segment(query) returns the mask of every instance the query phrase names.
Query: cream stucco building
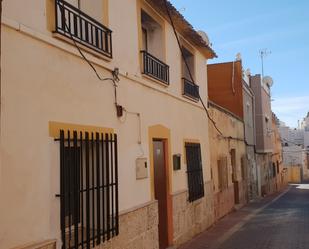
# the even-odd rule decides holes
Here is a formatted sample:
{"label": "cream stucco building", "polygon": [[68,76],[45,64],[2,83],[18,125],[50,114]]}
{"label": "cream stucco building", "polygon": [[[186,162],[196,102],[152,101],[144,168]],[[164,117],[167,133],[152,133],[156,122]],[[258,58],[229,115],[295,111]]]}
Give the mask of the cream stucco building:
{"label": "cream stucco building", "polygon": [[242,206],[247,203],[248,199],[247,184],[247,170],[246,147],[244,141],[244,129],[242,120],[234,114],[210,101],[209,103],[211,116],[219,129],[224,135],[228,133],[228,137],[222,137],[213,125],[209,125],[209,130],[211,145],[211,168],[214,187],[214,203],[215,219],[218,220],[233,210],[235,206]]}
{"label": "cream stucco building", "polygon": [[[1,32],[2,39],[1,58],[1,103],[0,226],[0,248],[24,248],[36,244],[38,248],[62,248],[76,248],[78,243],[86,248],[95,245],[101,248],[161,248],[182,243],[213,223],[213,205],[208,134],[208,120],[199,98],[207,103],[207,76],[205,72],[205,62],[215,56],[214,52],[170,4],[165,9],[165,1],[121,0],[67,1],[53,0],[3,1]],[[189,64],[186,68],[169,18],[167,8],[173,18],[184,56]]]}

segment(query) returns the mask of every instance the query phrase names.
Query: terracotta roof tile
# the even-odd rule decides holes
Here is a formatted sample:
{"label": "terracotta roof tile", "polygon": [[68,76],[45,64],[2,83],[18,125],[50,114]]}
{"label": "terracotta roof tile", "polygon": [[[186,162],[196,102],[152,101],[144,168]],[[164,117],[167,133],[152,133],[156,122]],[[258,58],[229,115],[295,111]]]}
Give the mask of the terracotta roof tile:
{"label": "terracotta roof tile", "polygon": [[[178,32],[194,45],[198,47],[208,54],[209,56],[207,57],[212,58],[217,57],[216,53],[215,52],[203,39],[200,35],[184,17],[169,1],[167,1],[167,5],[170,13],[173,19],[173,21]],[[152,7],[168,20],[169,20],[167,13],[165,4],[165,0],[146,0]]]}

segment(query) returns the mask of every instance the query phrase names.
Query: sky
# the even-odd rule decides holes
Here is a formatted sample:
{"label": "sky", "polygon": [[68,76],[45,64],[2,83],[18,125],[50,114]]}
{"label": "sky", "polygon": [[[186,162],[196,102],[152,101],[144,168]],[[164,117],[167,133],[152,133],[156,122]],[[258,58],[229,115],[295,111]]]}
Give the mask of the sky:
{"label": "sky", "polygon": [[242,61],[244,69],[250,68],[251,74],[261,74],[261,59],[259,53],[260,49],[267,49],[270,53],[264,59],[264,75],[268,75],[272,77],[274,81],[272,89],[272,109],[276,113],[280,120],[284,122],[291,127],[297,127],[298,120],[301,120],[309,111],[309,0],[236,0],[232,1],[228,0],[215,1],[211,0],[170,0],[173,4],[192,25],[197,30],[203,30],[208,34],[212,47],[218,55],[217,59],[208,61],[209,64],[214,63],[235,60],[237,52],[242,54]]}

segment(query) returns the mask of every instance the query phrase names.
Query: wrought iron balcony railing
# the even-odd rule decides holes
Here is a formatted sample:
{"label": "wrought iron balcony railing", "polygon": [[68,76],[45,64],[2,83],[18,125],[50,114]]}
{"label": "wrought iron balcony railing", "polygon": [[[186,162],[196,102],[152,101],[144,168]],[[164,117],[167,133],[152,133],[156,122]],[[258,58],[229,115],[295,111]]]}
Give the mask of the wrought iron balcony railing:
{"label": "wrought iron balcony railing", "polygon": [[165,64],[165,63],[153,56],[149,53],[146,51],[141,51],[143,59],[143,74],[147,75],[157,80],[158,80],[167,85],[169,85],[169,66]]}
{"label": "wrought iron balcony railing", "polygon": [[199,86],[197,85],[185,78],[182,78],[183,82],[183,95],[184,95],[193,99],[197,101],[199,100]]}
{"label": "wrought iron balcony railing", "polygon": [[112,31],[100,23],[77,8],[67,2],[63,0],[55,0],[55,32],[62,35],[67,38],[72,39],[76,42],[84,46],[108,57],[112,59]]}

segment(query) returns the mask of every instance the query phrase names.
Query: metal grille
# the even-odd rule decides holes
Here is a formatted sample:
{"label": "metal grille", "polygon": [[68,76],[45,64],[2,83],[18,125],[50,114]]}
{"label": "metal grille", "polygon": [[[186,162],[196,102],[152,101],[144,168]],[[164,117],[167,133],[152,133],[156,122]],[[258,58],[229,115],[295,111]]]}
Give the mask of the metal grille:
{"label": "metal grille", "polygon": [[191,98],[196,99],[194,100],[199,100],[199,86],[190,81],[185,78],[183,78],[183,95],[184,95]]}
{"label": "metal grille", "polygon": [[119,234],[118,197],[118,169],[117,146],[117,134],[87,133],[81,133],[60,130],[60,149],[60,193],[61,221],[62,249],[79,248],[91,248]]}
{"label": "metal grille", "polygon": [[108,57],[112,58],[112,31],[100,23],[77,8],[63,0],[55,0],[55,8],[56,12],[55,17],[55,25],[56,29],[55,32],[60,34],[70,39],[74,39],[76,43],[77,42],[99,53],[103,54]]}
{"label": "metal grille", "polygon": [[157,80],[158,80],[167,85],[169,85],[169,66],[155,57],[146,51],[141,51],[143,59],[143,74],[145,74]]}
{"label": "metal grille", "polygon": [[204,195],[204,187],[203,174],[201,157],[201,153],[200,144],[192,143],[186,143],[185,147],[186,149],[187,172],[188,179],[189,197],[189,201],[192,202],[203,197]]}

